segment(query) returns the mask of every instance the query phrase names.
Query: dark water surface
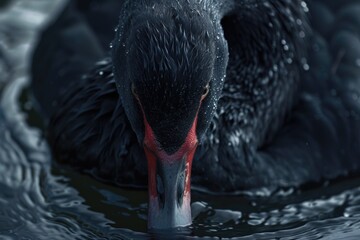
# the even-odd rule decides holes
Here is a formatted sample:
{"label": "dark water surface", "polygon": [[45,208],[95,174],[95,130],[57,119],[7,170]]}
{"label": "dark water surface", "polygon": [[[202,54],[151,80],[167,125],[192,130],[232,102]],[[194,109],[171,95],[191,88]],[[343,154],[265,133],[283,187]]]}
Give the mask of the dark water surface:
{"label": "dark water surface", "polygon": [[[28,90],[29,81],[28,70],[29,58],[39,28],[49,16],[55,13],[62,4],[63,0],[18,0],[13,2],[0,0],[0,66],[0,239],[120,239],[149,238],[158,236],[147,232],[146,224],[147,206],[147,190],[123,189],[96,181],[92,178],[65,167],[56,165],[52,160],[41,130],[41,120],[33,109],[31,97]],[[360,178],[354,178],[326,184],[317,188],[299,190],[289,189],[269,193],[266,189],[251,193],[245,193],[232,196],[215,196],[194,191],[192,196],[193,206],[194,224],[188,231],[178,236],[199,237],[240,237],[247,239],[360,239]],[[170,236],[165,233],[161,236]]]}

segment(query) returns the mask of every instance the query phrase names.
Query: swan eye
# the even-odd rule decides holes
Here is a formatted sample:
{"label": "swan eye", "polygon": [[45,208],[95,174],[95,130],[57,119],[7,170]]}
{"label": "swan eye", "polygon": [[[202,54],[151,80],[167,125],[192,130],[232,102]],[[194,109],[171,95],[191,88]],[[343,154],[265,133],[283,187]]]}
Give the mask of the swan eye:
{"label": "swan eye", "polygon": [[206,99],[207,94],[208,95],[210,87],[208,83],[205,88],[204,87],[201,99],[202,101],[205,97]]}
{"label": "swan eye", "polygon": [[137,99],[138,99],[138,95],[134,84],[131,85],[131,89],[133,96]]}

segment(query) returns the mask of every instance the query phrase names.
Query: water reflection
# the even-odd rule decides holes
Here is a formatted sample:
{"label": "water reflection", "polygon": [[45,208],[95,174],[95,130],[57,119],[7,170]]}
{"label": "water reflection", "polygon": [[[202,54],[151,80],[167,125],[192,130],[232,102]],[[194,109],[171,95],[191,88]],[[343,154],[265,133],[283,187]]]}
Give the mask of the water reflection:
{"label": "water reflection", "polygon": [[[146,233],[147,192],[143,190],[124,189],[99,182],[92,178],[52,162],[48,147],[42,136],[41,121],[33,110],[31,96],[27,88],[29,81],[27,73],[28,58],[35,40],[35,34],[41,23],[62,4],[61,0],[55,1],[26,0],[13,2],[5,12],[0,13],[0,182],[0,239],[115,239],[163,237],[171,233]],[[215,196],[193,191],[193,211],[194,225],[176,234],[191,237],[201,236],[238,237],[243,236],[242,239],[318,239],[322,237],[333,239],[357,239],[360,234],[360,179],[355,178],[314,189],[306,190],[284,189],[272,194],[265,190],[256,194],[250,193],[228,196]]]}

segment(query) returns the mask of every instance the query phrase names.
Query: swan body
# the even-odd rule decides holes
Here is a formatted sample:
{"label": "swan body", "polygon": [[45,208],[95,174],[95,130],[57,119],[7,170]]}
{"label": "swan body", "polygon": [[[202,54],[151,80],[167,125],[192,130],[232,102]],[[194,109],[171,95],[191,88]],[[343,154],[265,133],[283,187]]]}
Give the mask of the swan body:
{"label": "swan body", "polygon": [[[103,12],[89,9],[82,5],[84,16],[80,16],[71,3],[43,33],[33,59],[33,90],[48,124],[48,138],[54,154],[59,161],[84,169],[102,179],[111,180],[120,185],[149,185],[149,227],[157,229],[191,224],[190,207],[190,175],[192,185],[218,192],[227,192],[265,187],[291,187],[346,175],[359,171],[360,157],[359,140],[360,134],[359,107],[360,67],[356,66],[360,45],[353,45],[360,42],[358,19],[350,8],[343,11],[343,20],[335,27],[334,19],[326,18],[328,9],[321,1],[310,1],[309,6],[303,1],[273,0],[255,1],[226,0],[180,1],[161,0],[157,1],[109,1]],[[116,25],[109,55],[104,50],[104,41]],[[101,27],[92,22],[93,15],[105,17]],[[344,22],[355,28],[345,30],[339,25]],[[332,38],[332,43],[327,42],[326,37]],[[351,43],[355,50],[349,51]],[[309,9],[314,17],[308,15]]]}

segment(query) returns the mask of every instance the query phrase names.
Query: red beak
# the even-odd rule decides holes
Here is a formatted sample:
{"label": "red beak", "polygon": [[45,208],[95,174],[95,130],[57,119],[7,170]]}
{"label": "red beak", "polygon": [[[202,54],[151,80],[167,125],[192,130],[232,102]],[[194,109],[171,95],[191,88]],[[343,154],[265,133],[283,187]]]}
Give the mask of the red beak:
{"label": "red beak", "polygon": [[148,226],[149,229],[164,229],[188,226],[192,223],[190,203],[191,203],[191,170],[192,162],[198,142],[196,132],[197,117],[196,116],[191,128],[188,133],[184,143],[176,153],[170,155],[160,148],[157,142],[153,131],[145,118],[145,127],[144,148],[148,163],[148,178],[149,195]]}

